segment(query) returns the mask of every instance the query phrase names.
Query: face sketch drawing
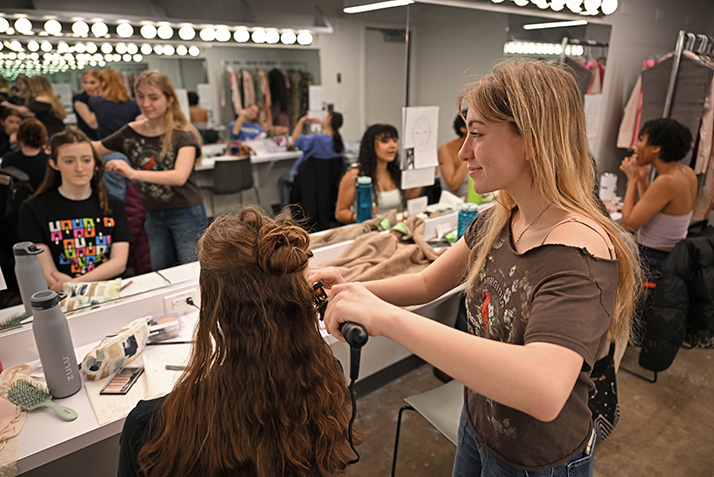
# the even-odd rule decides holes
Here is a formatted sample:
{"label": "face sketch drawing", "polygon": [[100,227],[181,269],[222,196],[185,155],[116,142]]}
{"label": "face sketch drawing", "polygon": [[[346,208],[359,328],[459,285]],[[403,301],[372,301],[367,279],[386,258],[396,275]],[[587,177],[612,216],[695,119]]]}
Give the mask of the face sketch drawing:
{"label": "face sketch drawing", "polygon": [[418,151],[422,151],[426,150],[429,142],[430,134],[430,128],[429,123],[426,118],[419,118],[414,122],[414,126],[412,132],[412,136],[415,147]]}

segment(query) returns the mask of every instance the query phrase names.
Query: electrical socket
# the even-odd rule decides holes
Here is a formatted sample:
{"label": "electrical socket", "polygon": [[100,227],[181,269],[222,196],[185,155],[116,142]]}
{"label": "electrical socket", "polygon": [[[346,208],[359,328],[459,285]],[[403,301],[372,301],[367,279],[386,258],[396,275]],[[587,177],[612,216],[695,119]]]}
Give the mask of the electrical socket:
{"label": "electrical socket", "polygon": [[193,289],[164,297],[164,309],[166,314],[174,313],[183,314],[187,313],[195,309],[195,308],[187,303],[186,299],[191,298],[194,304],[198,305],[198,297],[197,289]]}

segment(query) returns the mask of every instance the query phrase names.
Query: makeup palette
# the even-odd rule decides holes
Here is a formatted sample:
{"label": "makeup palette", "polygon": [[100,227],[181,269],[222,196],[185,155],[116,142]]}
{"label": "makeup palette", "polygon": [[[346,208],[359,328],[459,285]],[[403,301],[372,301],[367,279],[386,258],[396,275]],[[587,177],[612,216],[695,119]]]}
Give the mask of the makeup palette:
{"label": "makeup palette", "polygon": [[128,393],[131,388],[143,372],[145,368],[141,367],[123,367],[110,382],[106,384],[104,388],[100,391],[100,395],[124,395]]}

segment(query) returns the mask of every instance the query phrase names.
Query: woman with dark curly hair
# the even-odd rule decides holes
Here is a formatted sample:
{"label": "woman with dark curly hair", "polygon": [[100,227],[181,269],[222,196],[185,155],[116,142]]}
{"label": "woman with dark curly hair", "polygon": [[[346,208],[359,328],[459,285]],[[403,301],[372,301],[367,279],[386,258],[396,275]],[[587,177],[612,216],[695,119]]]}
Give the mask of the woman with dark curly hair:
{"label": "woman with dark curly hair", "polygon": [[243,476],[327,476],[343,473],[350,458],[346,453],[350,415],[349,396],[344,377],[329,348],[319,332],[312,291],[304,276],[311,254],[308,234],[287,220],[275,220],[264,216],[258,208],[246,207],[237,215],[223,215],[212,223],[199,242],[201,307],[191,356],[186,370],[170,394],[162,398],[140,402],[127,418],[121,438],[119,476],[171,476],[178,475]]}
{"label": "woman with dark curly hair", "polygon": [[369,127],[362,137],[359,154],[358,161],[349,168],[340,182],[335,214],[336,219],[344,223],[354,223],[356,219],[356,212],[353,207],[355,199],[357,176],[366,176],[372,179],[374,210],[374,214],[379,214],[393,208],[399,208],[402,204],[404,195],[408,201],[419,196],[421,188],[409,189],[403,192],[400,187],[401,181],[401,173],[398,158],[398,132],[392,125],[378,124]]}

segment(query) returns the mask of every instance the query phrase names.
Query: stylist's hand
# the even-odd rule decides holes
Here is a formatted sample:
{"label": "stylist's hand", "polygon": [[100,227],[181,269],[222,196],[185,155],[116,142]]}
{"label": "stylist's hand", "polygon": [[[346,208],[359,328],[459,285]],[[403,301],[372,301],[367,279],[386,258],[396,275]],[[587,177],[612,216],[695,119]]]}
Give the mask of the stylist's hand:
{"label": "stylist's hand", "polygon": [[66,282],[70,282],[75,281],[69,275],[62,273],[58,271],[54,271],[50,273],[52,277],[55,281],[48,287],[53,291],[60,292],[63,290],[63,284]]}
{"label": "stylist's hand", "polygon": [[347,283],[336,268],[330,267],[325,268],[308,270],[306,274],[306,280],[311,287],[319,281],[322,281],[324,289],[328,292],[328,297],[331,296],[330,290],[334,285]]}
{"label": "stylist's hand", "polygon": [[130,180],[134,179],[135,170],[126,162],[122,160],[111,160],[106,163],[105,167],[107,171],[115,172]]}
{"label": "stylist's hand", "polygon": [[326,331],[341,341],[346,341],[339,330],[340,323],[351,322],[358,323],[364,326],[370,336],[378,336],[382,334],[380,324],[383,317],[388,316],[389,309],[394,307],[375,296],[360,283],[348,283],[333,286],[324,319]]}

